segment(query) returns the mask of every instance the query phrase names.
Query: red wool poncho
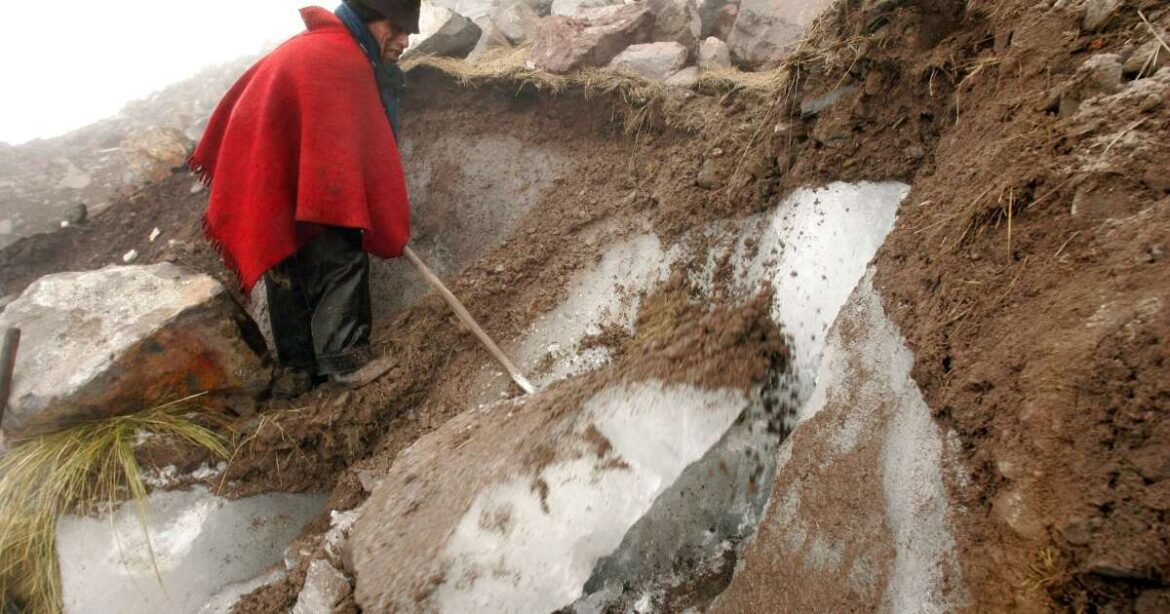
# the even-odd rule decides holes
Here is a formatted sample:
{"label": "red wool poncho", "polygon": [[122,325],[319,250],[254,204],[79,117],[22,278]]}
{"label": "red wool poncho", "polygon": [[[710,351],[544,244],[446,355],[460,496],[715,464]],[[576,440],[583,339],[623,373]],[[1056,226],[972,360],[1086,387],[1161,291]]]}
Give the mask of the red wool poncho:
{"label": "red wool poncho", "polygon": [[191,160],[191,166],[211,183],[211,197],[205,220],[207,235],[237,275],[246,293],[268,269],[295,253],[325,225],[362,229],[364,250],[382,258],[398,257],[409,238],[409,204],[399,152],[379,95],[370,61],[342,22],[327,10],[311,7],[300,10],[308,30],[286,42],[246,72],[219,103]]}

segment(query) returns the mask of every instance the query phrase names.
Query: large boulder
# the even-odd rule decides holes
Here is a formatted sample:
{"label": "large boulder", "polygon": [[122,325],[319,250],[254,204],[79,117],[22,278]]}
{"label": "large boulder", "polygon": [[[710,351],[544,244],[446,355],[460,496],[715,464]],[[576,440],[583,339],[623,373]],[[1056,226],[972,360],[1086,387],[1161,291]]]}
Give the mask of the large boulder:
{"label": "large boulder", "polygon": [[555,16],[542,19],[541,28],[536,37],[529,61],[536,67],[552,73],[562,74],[582,68],[604,66],[628,46],[648,41],[654,21],[653,13],[647,5],[639,2],[630,5],[601,7],[583,11],[575,18]]}
{"label": "large boulder", "polygon": [[481,36],[481,28],[471,19],[451,10],[434,4],[426,0],[421,6],[419,26],[420,32],[411,36],[410,45],[403,55],[404,58],[425,55],[462,58],[467,56],[475,47]]}
{"label": "large boulder", "polygon": [[622,4],[621,0],[553,0],[550,7],[551,15],[558,16],[574,17],[586,9]]}
{"label": "large boulder", "polygon": [[778,61],[783,58],[802,37],[806,28],[831,4],[831,0],[741,0],[736,21],[728,42],[734,59],[745,65],[758,66]]}
{"label": "large boulder", "polygon": [[609,67],[614,70],[631,73],[653,81],[665,81],[672,76],[686,65],[688,54],[687,48],[676,42],[659,42],[633,45],[622,52],[610,62]]}
{"label": "large boulder", "polygon": [[467,61],[477,61],[484,57],[484,55],[492,51],[500,49],[508,49],[512,48],[512,44],[506,36],[496,26],[491,19],[486,18],[481,18],[480,27],[482,33],[476,45],[467,56]]}
{"label": "large boulder", "polygon": [[643,0],[649,5],[655,16],[654,26],[651,35],[651,41],[671,41],[679,43],[688,50],[688,54],[693,53],[698,43],[701,31],[701,20],[697,9],[691,0]]}
{"label": "large boulder", "polygon": [[11,439],[49,432],[83,421],[136,411],[156,404],[208,391],[226,394],[260,394],[267,389],[272,371],[259,353],[264,346],[254,325],[222,285],[207,275],[192,273],[170,263],[148,266],[110,267],[90,272],[57,274],[38,279],[0,314],[0,327],[14,326],[23,330],[10,402],[2,427]]}
{"label": "large boulder", "polygon": [[126,184],[139,184],[147,181],[157,182],[171,175],[175,168],[185,168],[187,160],[195,145],[194,141],[177,129],[153,126],[132,132],[120,146],[127,160]]}
{"label": "large boulder", "polygon": [[491,21],[495,28],[513,45],[523,44],[533,39],[540,28],[540,17],[530,5],[522,0],[512,0],[495,8],[490,14]]}
{"label": "large boulder", "polygon": [[720,14],[727,5],[737,9],[739,0],[734,0],[733,4],[724,0],[696,0],[696,10],[700,19],[700,36],[704,38],[711,36]]}

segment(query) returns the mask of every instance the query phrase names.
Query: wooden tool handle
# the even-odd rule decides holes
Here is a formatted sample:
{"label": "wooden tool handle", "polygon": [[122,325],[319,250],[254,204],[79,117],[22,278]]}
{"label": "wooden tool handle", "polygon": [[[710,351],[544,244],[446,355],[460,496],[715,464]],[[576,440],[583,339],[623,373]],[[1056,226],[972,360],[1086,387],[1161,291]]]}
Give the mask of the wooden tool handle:
{"label": "wooden tool handle", "polygon": [[535,392],[535,387],[520,372],[490,337],[486,334],[460,302],[445,286],[442,282],[419,258],[409,246],[404,246],[403,252],[406,257],[419,271],[426,280],[444,299],[460,319],[473,333],[505,370],[516,384],[520,386],[526,393],[531,394]]}

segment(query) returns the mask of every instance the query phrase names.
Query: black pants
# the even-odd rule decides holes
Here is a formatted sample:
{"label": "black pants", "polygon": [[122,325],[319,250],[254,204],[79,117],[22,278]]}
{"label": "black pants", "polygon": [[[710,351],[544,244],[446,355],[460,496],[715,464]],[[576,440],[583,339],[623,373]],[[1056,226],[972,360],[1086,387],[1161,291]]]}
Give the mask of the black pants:
{"label": "black pants", "polygon": [[353,229],[331,227],[322,232],[295,254],[276,266],[265,275],[267,301],[278,361],[285,367],[302,368],[320,376],[348,372],[363,366],[370,359],[369,340],[372,319],[370,303],[368,255],[361,249],[361,231]]}

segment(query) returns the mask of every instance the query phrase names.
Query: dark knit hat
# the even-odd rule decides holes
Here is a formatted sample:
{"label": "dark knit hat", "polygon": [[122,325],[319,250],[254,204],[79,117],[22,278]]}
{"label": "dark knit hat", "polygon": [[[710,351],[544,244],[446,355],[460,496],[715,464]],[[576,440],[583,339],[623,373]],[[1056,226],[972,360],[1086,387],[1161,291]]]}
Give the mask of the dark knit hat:
{"label": "dark knit hat", "polygon": [[343,0],[364,22],[388,19],[396,29],[412,33],[419,33],[420,0]]}

